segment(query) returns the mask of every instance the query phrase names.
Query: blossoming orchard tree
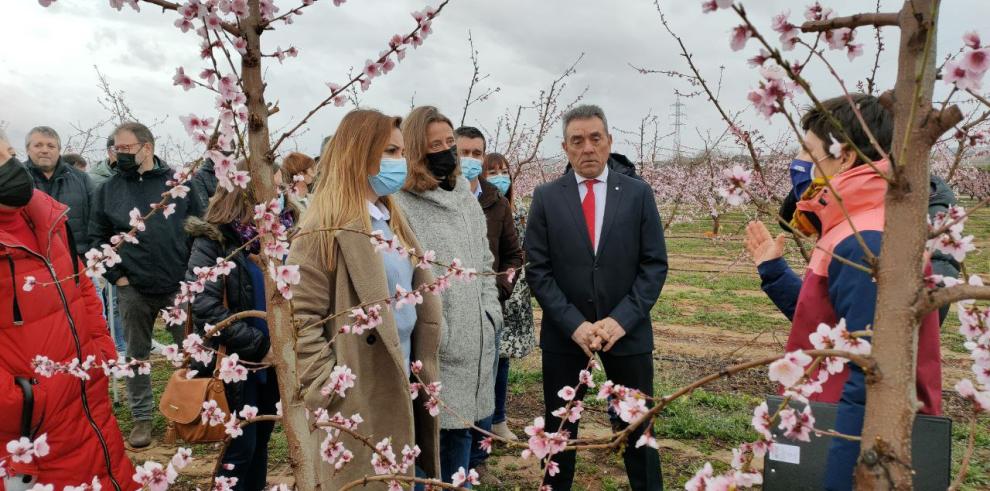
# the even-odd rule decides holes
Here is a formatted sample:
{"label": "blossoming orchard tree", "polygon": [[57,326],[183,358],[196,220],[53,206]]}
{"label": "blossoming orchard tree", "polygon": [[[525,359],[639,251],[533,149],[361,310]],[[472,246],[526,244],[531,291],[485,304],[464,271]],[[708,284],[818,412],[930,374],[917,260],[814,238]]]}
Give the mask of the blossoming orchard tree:
{"label": "blossoming orchard tree", "polygon": [[[548,429],[542,417],[526,427],[526,442],[499,442],[544,464],[544,477],[560,471],[550,457],[563,451],[622,447],[636,427],[648,428],[634,445],[659,447],[651,428],[660,411],[676,399],[722,377],[769,364],[769,379],[782,385],[789,400],[803,401],[850,360],[869,373],[867,411],[856,483],[858,489],[909,489],[911,485],[911,429],[916,410],[914,370],[920,317],[941,306],[958,301],[962,331],[973,354],[975,379],[959,381],[955,389],[973,405],[973,420],[990,410],[990,312],[974,302],[990,299],[990,290],[975,275],[966,283],[924,276],[922,268],[926,248],[944,251],[962,261],[973,240],[961,234],[968,213],[958,207],[926,224],[929,164],[932,149],[944,133],[955,128],[958,141],[972,140],[986,116],[969,118],[949,100],[934,106],[932,99],[937,76],[952,87],[950,96],[964,93],[990,108],[990,101],[980,93],[980,83],[990,65],[990,51],[975,33],[967,34],[959,54],[937,67],[934,54],[939,0],[907,0],[899,12],[839,16],[816,3],[806,13],[807,23],[791,25],[785,12],[769,23],[781,45],[771,44],[742,6],[729,0],[702,1],[702,11],[732,10],[743,21],[732,33],[731,48],[738,50],[755,41],[762,49],[756,60],[763,80],[748,99],[764,116],[786,119],[797,133],[787,102],[800,90],[817,106],[821,102],[801,74],[813,59],[835,74],[818,41],[854,57],[863,53],[863,45],[855,43],[857,27],[898,27],[900,34],[897,83],[882,98],[895,115],[894,145],[888,159],[894,164],[887,178],[885,241],[881,253],[863,268],[875,277],[879,293],[871,340],[849,334],[842,320],[834,326],[822,325],[811,338],[816,350],[793,352],[731,366],[655,399],[608,381],[597,385],[592,374],[598,365],[593,358],[573,386],[562,387],[558,395],[568,402],[554,414],[573,422],[580,419],[585,406],[575,394],[592,387],[629,426],[606,437],[574,439],[561,427]],[[203,340],[238,319],[264,316],[270,326],[281,400],[278,416],[257,416],[256,407],[232,408],[226,415],[215,401],[203,401],[202,425],[224,425],[228,439],[239,437],[243,427],[264,418],[279,420],[286,432],[296,489],[316,487],[316,459],[308,442],[310,426],[325,428],[320,465],[357,465],[339,437],[346,434],[373,450],[372,475],[345,486],[345,490],[380,481],[397,490],[417,483],[446,488],[477,482],[477,472],[463,468],[450,477],[452,484],[408,475],[420,449],[407,446],[396,453],[387,435],[363,435],[360,415],[329,415],[326,410],[308,411],[300,400],[291,302],[293,285],[299,282],[298,268],[283,261],[296,231],[284,228],[272,179],[272,164],[280,146],[325,106],[346,104],[345,90],[357,86],[367,91],[375,77],[386,74],[431,32],[433,20],[450,1],[412,14],[416,24],[409,34],[393,36],[384,50],[367,62],[361,73],[341,84],[328,84],[330,93],[293,127],[272,137],[267,119],[279,109],[267,102],[262,62],[271,57],[280,61],[300,53],[296,47],[266,51],[261,39],[268,30],[285,26],[317,2],[309,0],[284,11],[271,0],[109,0],[113,9],[151,7],[174,14],[174,27],[197,35],[205,66],[195,78],[179,67],[173,79],[178,87],[216,92],[216,113],[182,117],[191,139],[213,160],[220,186],[242,192],[254,203],[263,259],[267,264],[267,311],[243,311],[165,350],[166,360],[179,367],[190,358],[205,362],[219,356]],[[760,484],[763,478],[753,465],[774,443],[770,427],[777,423],[787,437],[806,441],[814,434],[840,435],[816,428],[809,404],[799,411],[784,403],[772,414],[764,403],[754,411],[753,424],[760,437],[735,449],[732,470],[718,476],[707,463],[687,485],[690,490],[740,489]],[[333,314],[322,321],[349,315],[350,322],[337,336],[359,334],[380,326],[382,309],[411,308],[426,294],[436,294],[479,276],[455,258],[436,258],[432,251],[409,251],[375,231],[365,233],[375,248],[415,257],[418,267],[442,267],[446,272],[433,283]],[[760,184],[769,174],[750,134],[729,117],[694,66],[688,50],[678,40],[698,82],[726,120],[728,130],[750,150],[752,171],[741,166],[724,170],[724,188],[715,191],[726,203],[737,204],[773,193]],[[132,210],[131,230],[86,253],[86,274],[98,275],[121,260],[117,250],[142,239],[145,221],[156,212],[167,218],[174,211],[174,200],[184,199],[196,162],[176,172],[170,188],[147,214]],[[150,372],[149,360],[97,363],[92,359],[57,362],[39,356],[34,363],[38,375],[88,377],[94,369],[116,377]],[[540,97],[539,122],[520,134],[515,123],[507,125],[510,152],[520,155],[515,161],[539,162],[532,146],[559,117],[554,91],[561,79]],[[197,280],[182,283],[175,304],[162,313],[168,323],[181,324],[188,318],[185,307],[205,286],[231,272],[230,257],[217,257],[215,266],[196,270]],[[194,456],[181,447],[170,463],[144,462],[131,478],[149,490],[165,490]],[[443,403],[441,383],[425,383],[417,377],[422,364],[412,362],[410,393],[434,415],[451,410]],[[45,435],[8,442],[6,448],[15,463],[44,459],[50,450]],[[336,366],[323,393],[334,399],[360,383],[347,366]],[[219,360],[219,376],[227,382],[244,380],[249,370],[259,369],[231,355]],[[798,47],[808,50],[804,63],[788,61],[783,56]],[[99,483],[83,475],[74,490],[99,489]],[[51,283],[27,277],[23,289],[51,287]],[[215,478],[213,489],[228,489],[235,484],[228,478]],[[833,147],[852,142],[838,127]],[[482,444],[489,451],[497,438],[489,434]],[[247,171],[237,170],[236,160],[247,160]],[[0,460],[0,473],[7,473],[6,462]],[[38,0],[43,7],[56,0]],[[966,472],[965,462],[955,485]]]}
{"label": "blossoming orchard tree", "polygon": [[[920,319],[931,311],[958,301],[962,332],[972,353],[977,381],[963,380],[955,386],[960,395],[973,403],[973,420],[990,409],[990,380],[988,374],[990,333],[984,310],[974,305],[973,300],[990,298],[990,291],[974,274],[967,284],[943,283],[942,278],[923,277],[925,248],[946,252],[961,261],[972,248],[972,236],[962,237],[962,226],[968,214],[956,207],[927,224],[929,165],[933,147],[943,135],[956,127],[961,146],[985,116],[958,127],[966,118],[952,97],[963,93],[989,107],[990,103],[980,92],[980,83],[990,65],[990,51],[975,32],[965,34],[960,52],[939,66],[936,62],[935,47],[940,2],[936,0],[905,1],[900,11],[863,13],[842,17],[816,2],[805,13],[806,22],[799,26],[789,21],[787,11],[773,18],[770,27],[778,36],[779,46],[764,35],[742,5],[728,0],[703,1],[703,11],[732,10],[743,22],[733,29],[730,46],[738,52],[754,41],[761,50],[755,61],[763,79],[748,98],[763,116],[783,118],[798,133],[788,105],[796,92],[803,92],[817,108],[822,104],[802,74],[813,59],[835,76],[847,98],[850,94],[818,42],[824,42],[830,50],[843,50],[850,59],[863,55],[863,44],[855,43],[858,27],[897,28],[899,32],[897,79],[892,90],[882,93],[881,101],[895,117],[893,144],[888,155],[871,134],[871,142],[892,165],[886,178],[884,241],[878,257],[866,252],[870,259],[866,269],[877,281],[877,306],[872,331],[872,351],[854,350],[868,358],[856,361],[868,374],[866,415],[855,479],[857,489],[910,489],[912,481],[911,452],[911,430],[917,408],[915,376]],[[799,400],[810,382],[804,369],[813,361],[803,353],[788,353],[784,359],[771,365],[770,376],[790,388],[786,394]],[[752,175],[738,172],[729,176],[729,191],[742,195]],[[827,326],[812,343],[825,347],[850,346],[829,332]],[[853,144],[837,123],[829,151],[836,155],[842,144]],[[933,105],[933,95],[937,78],[950,85],[950,93],[942,103]],[[758,411],[753,420],[760,430],[777,417]],[[785,53],[800,47],[807,50],[804,61],[785,60]],[[794,414],[781,414],[781,425],[793,432]],[[700,475],[694,483],[705,490],[715,477]],[[805,39],[804,33],[816,34],[816,39]],[[857,110],[862,128],[868,128]]]}

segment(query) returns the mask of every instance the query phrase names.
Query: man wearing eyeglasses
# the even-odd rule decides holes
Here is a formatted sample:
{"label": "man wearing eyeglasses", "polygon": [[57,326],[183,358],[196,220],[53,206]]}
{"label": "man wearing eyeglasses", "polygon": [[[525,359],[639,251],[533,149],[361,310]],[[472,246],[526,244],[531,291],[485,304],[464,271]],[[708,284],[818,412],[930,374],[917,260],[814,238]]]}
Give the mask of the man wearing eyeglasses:
{"label": "man wearing eyeglasses", "polygon": [[[144,222],[144,229],[137,232],[138,243],[126,242],[117,250],[123,261],[103,273],[108,282],[117,286],[119,308],[125,332],[127,358],[147,361],[151,352],[154,324],[160,310],[171,305],[186,270],[190,242],[184,230],[186,217],[201,215],[195,191],[191,191],[183,198],[171,198],[168,206],[175,209],[166,217],[164,212],[156,213]],[[170,188],[169,183],[175,172],[154,154],[155,142],[151,131],[141,123],[129,122],[118,126],[113,134],[113,148],[116,159],[116,171],[95,193],[93,204],[94,211],[90,234],[91,244],[96,247],[110,242],[112,236],[132,230],[132,209],[145,216]],[[127,379],[129,400],[135,425],[128,439],[133,448],[150,446],[154,400],[149,375],[137,375]],[[183,326],[170,326],[173,342],[182,344]]]}

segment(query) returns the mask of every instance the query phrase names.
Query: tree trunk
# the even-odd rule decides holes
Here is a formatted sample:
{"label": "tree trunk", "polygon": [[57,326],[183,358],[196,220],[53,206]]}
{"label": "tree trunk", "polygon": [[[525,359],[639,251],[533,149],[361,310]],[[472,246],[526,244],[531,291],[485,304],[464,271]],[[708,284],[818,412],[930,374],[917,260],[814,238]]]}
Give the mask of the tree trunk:
{"label": "tree trunk", "polygon": [[[272,278],[265,275],[265,289],[267,293],[267,322],[269,326],[282,409],[282,424],[287,440],[290,460],[295,480],[295,488],[303,491],[314,490],[317,486],[315,459],[311,457],[310,431],[305,408],[301,399],[296,367],[295,344],[296,339],[290,303],[281,296]],[[249,0],[250,17],[242,20],[241,25],[247,45],[247,52],[242,58],[242,72],[243,88],[247,101],[249,120],[247,124],[248,146],[248,164],[251,177],[251,188],[256,199],[261,203],[276,197],[273,182],[273,161],[268,123],[269,111],[264,98],[265,85],[262,76],[260,36],[262,32],[259,0]]]}
{"label": "tree trunk", "polygon": [[867,379],[868,393],[860,459],[855,475],[857,490],[888,489],[912,489],[911,432],[916,410],[916,357],[920,322],[914,306],[923,285],[922,257],[927,237],[926,213],[929,191],[929,157],[932,145],[931,105],[935,76],[935,33],[939,0],[907,0],[903,6],[899,21],[901,31],[898,71],[894,93],[894,135],[891,154],[894,161],[894,181],[886,193],[884,236],[877,272],[878,291],[873,340],[873,354],[878,364],[880,376]]}

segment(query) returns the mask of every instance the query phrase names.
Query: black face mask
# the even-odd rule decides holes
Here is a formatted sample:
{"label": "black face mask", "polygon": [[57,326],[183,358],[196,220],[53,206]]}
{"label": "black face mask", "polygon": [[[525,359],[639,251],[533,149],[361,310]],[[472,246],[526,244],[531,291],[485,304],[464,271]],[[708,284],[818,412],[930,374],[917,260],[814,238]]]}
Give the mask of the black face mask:
{"label": "black face mask", "polygon": [[128,153],[117,153],[117,158],[116,165],[117,169],[123,172],[129,172],[137,169],[139,165],[136,160],[136,154]]}
{"label": "black face mask", "polygon": [[33,194],[34,183],[28,169],[12,158],[8,162],[0,167],[0,204],[11,207],[21,207],[27,204],[30,200]]}
{"label": "black face mask", "polygon": [[457,164],[455,149],[451,148],[452,149],[426,154],[427,167],[434,177],[443,181],[454,172]]}

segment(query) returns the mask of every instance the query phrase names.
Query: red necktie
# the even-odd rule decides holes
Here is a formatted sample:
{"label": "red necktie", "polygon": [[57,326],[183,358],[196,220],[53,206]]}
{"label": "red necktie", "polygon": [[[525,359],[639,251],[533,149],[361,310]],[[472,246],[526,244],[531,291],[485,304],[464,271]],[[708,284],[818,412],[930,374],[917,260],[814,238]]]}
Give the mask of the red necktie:
{"label": "red necktie", "polygon": [[592,248],[594,250],[596,246],[595,242],[596,220],[596,212],[595,214],[596,204],[595,195],[593,187],[597,181],[597,179],[590,179],[583,182],[587,188],[587,193],[582,203],[582,207]]}

